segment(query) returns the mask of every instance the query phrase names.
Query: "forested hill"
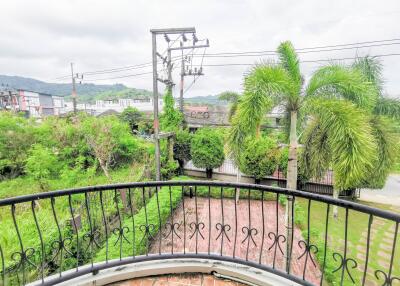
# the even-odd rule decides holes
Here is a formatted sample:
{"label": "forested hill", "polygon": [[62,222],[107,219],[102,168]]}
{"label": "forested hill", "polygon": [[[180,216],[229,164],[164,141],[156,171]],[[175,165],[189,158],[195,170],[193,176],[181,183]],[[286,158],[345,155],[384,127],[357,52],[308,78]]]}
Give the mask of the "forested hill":
{"label": "forested hill", "polygon": [[[100,85],[88,83],[77,84],[78,102],[93,102],[98,99],[134,98],[140,96],[150,96],[151,92],[141,89],[129,88],[122,84],[106,85]],[[51,94],[54,95],[64,96],[68,99],[71,94],[71,84],[65,83],[49,83],[31,78],[15,76],[0,75],[0,84],[9,86],[16,89],[21,89]]]}

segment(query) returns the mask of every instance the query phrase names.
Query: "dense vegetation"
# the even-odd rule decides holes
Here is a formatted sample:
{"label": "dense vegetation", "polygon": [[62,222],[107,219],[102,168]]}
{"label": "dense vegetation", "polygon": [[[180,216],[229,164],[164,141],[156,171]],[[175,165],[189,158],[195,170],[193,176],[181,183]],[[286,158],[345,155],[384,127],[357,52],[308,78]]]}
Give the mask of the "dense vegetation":
{"label": "dense vegetation", "polygon": [[26,174],[35,179],[39,182],[43,190],[47,189],[47,181],[56,178],[64,178],[72,181],[77,180],[80,174],[95,172],[101,169],[107,177],[111,177],[108,171],[142,159],[145,153],[151,154],[152,147],[141,139],[133,137],[127,124],[113,116],[98,118],[80,114],[76,117],[60,118],[50,117],[39,123],[8,112],[1,112],[0,117],[0,175],[2,179],[12,178]]}

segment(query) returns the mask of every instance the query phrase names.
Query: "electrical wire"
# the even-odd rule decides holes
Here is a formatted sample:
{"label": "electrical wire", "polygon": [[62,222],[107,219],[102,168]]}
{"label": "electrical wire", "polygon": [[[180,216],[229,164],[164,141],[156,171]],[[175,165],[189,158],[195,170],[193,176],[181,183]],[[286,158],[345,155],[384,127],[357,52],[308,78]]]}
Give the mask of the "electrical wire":
{"label": "electrical wire", "polygon": [[[395,45],[399,45],[400,43],[387,43],[390,42],[400,41],[400,38],[391,39],[370,41],[351,43],[332,45],[320,46],[304,48],[294,49],[299,53],[307,53],[328,52],[342,50],[358,49],[362,48],[375,47],[381,47]],[[204,57],[210,57],[208,58],[217,57],[233,57],[254,56],[269,55],[267,54],[275,55],[277,51],[273,50],[265,50],[263,51],[230,52],[210,53],[204,54]],[[87,76],[92,75],[114,73],[137,69],[144,68],[151,66],[153,62],[148,62],[146,63],[126,66],[117,68],[114,68],[85,72],[81,73]],[[53,79],[58,80],[64,79],[70,77],[70,75],[64,75]],[[179,60],[179,56],[176,56],[171,59],[173,61]],[[179,38],[178,36],[174,41],[174,44]],[[196,57],[201,55],[192,55]],[[380,43],[382,44],[375,44]]]}

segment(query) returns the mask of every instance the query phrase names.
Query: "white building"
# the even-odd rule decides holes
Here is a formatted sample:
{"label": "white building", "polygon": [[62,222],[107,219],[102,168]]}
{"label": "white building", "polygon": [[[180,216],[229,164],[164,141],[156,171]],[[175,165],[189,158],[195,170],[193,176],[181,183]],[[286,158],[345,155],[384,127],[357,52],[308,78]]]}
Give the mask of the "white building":
{"label": "white building", "polygon": [[[105,100],[98,100],[93,104],[77,104],[77,110],[81,111],[85,111],[90,114],[94,115],[98,115],[104,112],[109,110],[113,110],[119,113],[124,112],[122,111],[128,107],[132,107],[136,108],[140,111],[145,112],[149,112],[153,111],[153,97],[141,97],[143,98],[131,99]],[[66,112],[73,111],[73,102],[66,102]],[[161,111],[163,107],[163,102],[160,98],[158,104]]]}

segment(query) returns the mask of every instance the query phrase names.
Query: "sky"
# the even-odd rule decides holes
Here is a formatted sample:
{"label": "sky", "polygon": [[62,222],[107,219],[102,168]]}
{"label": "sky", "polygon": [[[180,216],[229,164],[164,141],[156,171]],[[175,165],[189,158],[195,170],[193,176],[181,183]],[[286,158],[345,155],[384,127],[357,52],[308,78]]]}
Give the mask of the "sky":
{"label": "sky", "polygon": [[[70,62],[74,63],[75,72],[84,73],[84,81],[99,84],[122,83],[130,87],[152,89],[151,66],[117,72],[91,75],[86,72],[137,65],[151,62],[151,28],[195,27],[199,39],[209,39],[210,46],[204,53],[227,53],[255,51],[274,51],[281,41],[290,40],[297,49],[362,42],[399,39],[395,44],[362,48],[299,54],[302,72],[306,79],[319,67],[327,62],[308,62],[315,60],[327,60],[349,58],[366,55],[400,54],[400,0],[375,1],[365,0],[346,0],[324,1],[319,0],[277,1],[255,0],[242,1],[232,0],[173,1],[79,0],[1,0],[0,8],[2,12],[0,31],[1,38],[0,51],[0,74],[30,77],[49,82],[70,82]],[[253,64],[262,60],[272,60],[276,57],[272,54],[262,57],[204,57],[204,76],[199,77],[192,85],[193,77],[185,77],[185,97],[212,95],[228,90],[241,92],[243,76],[251,66],[206,66],[216,64]],[[400,96],[400,55],[381,57],[386,93],[391,96]],[[179,66],[177,60],[173,75],[175,96],[179,93]],[[163,54],[167,47],[164,39],[161,35],[157,40],[159,53]],[[193,65],[200,65],[202,56],[193,57]],[[163,66],[159,65],[160,77],[164,77]],[[203,55],[204,49],[199,49],[194,52]],[[145,74],[120,78],[116,77],[145,73]],[[179,52],[175,51],[172,56],[180,56]],[[352,60],[341,60],[348,64]],[[160,82],[159,91],[164,88]],[[179,45],[180,39],[174,45]]]}

